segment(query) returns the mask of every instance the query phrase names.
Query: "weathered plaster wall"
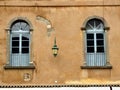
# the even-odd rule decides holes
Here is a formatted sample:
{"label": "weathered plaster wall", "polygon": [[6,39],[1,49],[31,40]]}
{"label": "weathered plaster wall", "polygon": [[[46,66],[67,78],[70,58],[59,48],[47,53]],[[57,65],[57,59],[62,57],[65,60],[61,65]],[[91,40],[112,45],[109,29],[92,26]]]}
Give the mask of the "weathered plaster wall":
{"label": "weathered plaster wall", "polygon": [[[119,43],[120,38],[119,34],[120,14],[120,7],[118,6],[97,6],[93,7],[89,6],[83,7],[85,6],[69,7],[28,7],[24,6],[20,7],[13,7],[4,6],[0,7],[0,12],[2,12],[0,15],[0,69],[0,82],[4,84],[18,83],[27,84],[27,83],[34,84],[56,84],[56,80],[58,84],[64,84],[69,81],[77,81],[89,79],[95,79],[100,80],[102,79],[110,81],[112,80],[115,81],[120,80],[120,72],[118,69],[120,68],[119,63],[120,65],[119,56],[120,50],[119,46],[120,42]],[[108,32],[108,57],[113,68],[111,69],[81,69],[80,66],[82,66],[84,61],[84,39],[83,34],[81,28],[83,24],[84,21],[91,16],[99,16],[104,18],[107,22],[110,27],[110,29]],[[32,49],[31,57],[33,62],[35,66],[35,69],[10,69],[6,70],[5,71],[4,66],[7,62],[7,31],[5,30],[7,27],[9,22],[16,17],[25,17],[31,22],[33,26],[32,37],[32,46],[31,51]],[[49,20],[51,23],[54,30],[50,32],[50,36],[46,25],[46,24],[36,19],[38,15],[45,18]],[[57,40],[57,44],[59,48],[59,52],[57,57],[52,56],[52,51],[51,49],[54,43],[54,38],[55,36]],[[24,80],[24,75],[27,73],[31,74],[30,75],[30,80]]]}

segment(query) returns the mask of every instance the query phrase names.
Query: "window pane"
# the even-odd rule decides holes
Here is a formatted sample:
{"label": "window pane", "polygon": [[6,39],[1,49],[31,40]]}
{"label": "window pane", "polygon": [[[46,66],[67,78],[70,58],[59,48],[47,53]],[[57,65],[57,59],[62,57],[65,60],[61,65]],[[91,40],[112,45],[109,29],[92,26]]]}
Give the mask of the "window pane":
{"label": "window pane", "polygon": [[15,46],[19,46],[19,41],[12,41],[12,47]]}
{"label": "window pane", "polygon": [[29,53],[29,48],[22,48],[22,53]]}
{"label": "window pane", "polygon": [[97,47],[97,52],[104,52],[104,47]]}
{"label": "window pane", "polygon": [[94,23],[95,19],[93,19],[87,22],[89,23],[86,24],[90,25],[89,24],[92,26],[94,26]]}
{"label": "window pane", "polygon": [[94,47],[87,47],[87,52],[90,53],[94,53]]}
{"label": "window pane", "polygon": [[12,40],[19,40],[19,37],[12,37]]}
{"label": "window pane", "polygon": [[22,36],[22,40],[29,40],[29,38]]}
{"label": "window pane", "polygon": [[87,46],[94,46],[94,40],[87,40]]}
{"label": "window pane", "polygon": [[104,26],[102,21],[98,19],[92,19],[88,21],[86,25],[86,29],[89,30],[94,30],[92,31],[96,30],[100,30],[103,31],[103,28]]}
{"label": "window pane", "polygon": [[96,25],[97,26],[103,23],[99,20],[97,19],[94,20],[94,21]]}
{"label": "window pane", "polygon": [[97,35],[97,39],[103,39],[103,34],[95,34]]}
{"label": "window pane", "polygon": [[29,41],[22,41],[22,47],[27,46],[29,46]]}
{"label": "window pane", "polygon": [[12,53],[19,53],[19,48],[12,48]]}
{"label": "window pane", "polygon": [[94,39],[94,34],[87,34],[87,39]]}
{"label": "window pane", "polygon": [[97,25],[95,26],[97,26],[101,24],[103,24],[101,20],[97,19],[92,19],[89,21],[87,22],[89,23],[93,26]]}
{"label": "window pane", "polygon": [[93,26],[91,24],[87,24],[86,27],[87,30],[91,30]]}
{"label": "window pane", "polygon": [[104,45],[104,40],[97,40],[97,46],[102,45]]}

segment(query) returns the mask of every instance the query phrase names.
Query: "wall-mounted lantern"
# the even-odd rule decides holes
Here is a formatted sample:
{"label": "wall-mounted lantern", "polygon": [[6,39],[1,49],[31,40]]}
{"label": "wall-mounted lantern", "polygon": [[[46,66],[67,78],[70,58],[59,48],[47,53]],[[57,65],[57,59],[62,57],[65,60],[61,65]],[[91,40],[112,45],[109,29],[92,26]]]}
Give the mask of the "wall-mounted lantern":
{"label": "wall-mounted lantern", "polygon": [[54,57],[56,57],[58,53],[59,48],[57,47],[56,42],[56,38],[55,38],[53,47],[52,48],[53,53]]}

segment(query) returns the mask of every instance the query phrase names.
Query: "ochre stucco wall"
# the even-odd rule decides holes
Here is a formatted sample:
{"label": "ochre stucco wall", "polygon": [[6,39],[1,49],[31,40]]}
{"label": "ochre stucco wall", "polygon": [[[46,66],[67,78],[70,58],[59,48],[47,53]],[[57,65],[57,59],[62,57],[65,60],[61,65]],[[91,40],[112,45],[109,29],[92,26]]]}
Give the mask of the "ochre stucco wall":
{"label": "ochre stucco wall", "polygon": [[[84,79],[85,80],[98,80],[113,81],[119,81],[120,79],[120,70],[119,72],[120,64],[120,60],[119,62],[120,54],[119,56],[120,50],[119,46],[120,42],[120,37],[119,33],[120,27],[120,7],[118,6],[103,6],[105,7],[99,6],[91,6],[61,7],[45,7],[23,6],[19,7],[15,6],[14,7],[10,6],[2,6],[0,9],[1,14],[0,15],[0,83],[3,84],[28,84],[26,83],[33,84],[56,84],[56,80],[58,84],[66,84],[66,82],[73,81],[81,82],[85,83]],[[91,16],[96,16],[103,17],[106,21],[110,29],[107,33],[108,35],[107,39],[108,45],[108,58],[113,68],[111,69],[81,69],[80,66],[82,66],[84,61],[84,39],[83,32],[81,28],[85,20]],[[32,36],[31,43],[32,41],[31,54],[31,58],[35,66],[35,69],[4,69],[4,65],[6,64],[8,59],[7,56],[7,48],[10,49],[7,45],[8,41],[7,37],[7,33],[6,29],[10,21],[17,17],[21,17],[26,18],[30,21],[33,26]],[[50,36],[45,23],[40,21],[35,18],[38,16],[43,17],[50,21],[54,30],[50,32]],[[54,37],[56,37],[58,48],[59,46],[59,52],[57,57],[52,56],[52,49],[51,49],[54,43]],[[30,76],[30,80],[26,81],[24,79],[24,74],[29,72]],[[90,83],[86,81],[86,83],[91,84],[91,81]]]}

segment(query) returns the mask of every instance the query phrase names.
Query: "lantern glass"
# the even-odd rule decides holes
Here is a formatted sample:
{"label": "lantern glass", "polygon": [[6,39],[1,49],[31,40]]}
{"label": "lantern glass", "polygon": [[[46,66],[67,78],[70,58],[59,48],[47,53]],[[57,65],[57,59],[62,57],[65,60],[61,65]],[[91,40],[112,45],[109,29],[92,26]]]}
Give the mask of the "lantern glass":
{"label": "lantern glass", "polygon": [[56,55],[57,55],[58,51],[57,49],[53,49],[53,54]]}

